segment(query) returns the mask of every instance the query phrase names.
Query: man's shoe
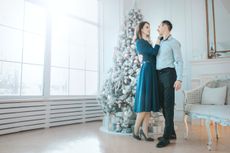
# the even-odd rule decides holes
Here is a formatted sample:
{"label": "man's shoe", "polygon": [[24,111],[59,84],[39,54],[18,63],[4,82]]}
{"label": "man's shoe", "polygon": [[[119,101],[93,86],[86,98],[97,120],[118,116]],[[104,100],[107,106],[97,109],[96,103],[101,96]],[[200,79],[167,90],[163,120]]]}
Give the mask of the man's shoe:
{"label": "man's shoe", "polygon": [[170,144],[170,141],[168,139],[162,138],[156,146],[157,148],[161,148],[166,146]]}
{"label": "man's shoe", "polygon": [[[174,134],[170,136],[170,140],[176,140],[177,138],[175,134]],[[163,138],[164,137],[158,137],[158,139],[160,142]]]}

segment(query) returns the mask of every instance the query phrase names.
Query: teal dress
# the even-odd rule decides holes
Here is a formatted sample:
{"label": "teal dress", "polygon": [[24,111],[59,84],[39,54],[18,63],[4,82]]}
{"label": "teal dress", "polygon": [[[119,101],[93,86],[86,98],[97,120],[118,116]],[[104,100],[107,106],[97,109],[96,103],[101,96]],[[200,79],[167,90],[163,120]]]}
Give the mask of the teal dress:
{"label": "teal dress", "polygon": [[143,59],[141,68],[139,74],[137,78],[137,83],[135,99],[134,106],[134,112],[148,112],[152,111],[154,112],[158,112],[160,108],[159,102],[158,89],[157,80],[156,61],[156,57],[158,53],[158,51],[160,47],[159,45],[155,45],[153,49],[152,45],[149,42],[143,39],[138,39],[136,42],[136,47],[137,53],[143,55]]}

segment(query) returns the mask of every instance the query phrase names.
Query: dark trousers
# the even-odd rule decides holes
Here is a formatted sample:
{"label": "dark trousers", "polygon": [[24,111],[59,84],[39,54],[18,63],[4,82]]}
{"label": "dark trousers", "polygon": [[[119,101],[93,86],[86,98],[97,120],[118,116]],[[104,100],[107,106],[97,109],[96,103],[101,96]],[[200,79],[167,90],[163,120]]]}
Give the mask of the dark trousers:
{"label": "dark trousers", "polygon": [[171,135],[175,134],[174,123],[174,111],[175,99],[174,84],[176,80],[176,72],[174,68],[164,68],[166,69],[159,70],[158,73],[158,81],[159,93],[160,105],[162,109],[165,120],[165,125],[163,137],[167,139],[169,139]]}

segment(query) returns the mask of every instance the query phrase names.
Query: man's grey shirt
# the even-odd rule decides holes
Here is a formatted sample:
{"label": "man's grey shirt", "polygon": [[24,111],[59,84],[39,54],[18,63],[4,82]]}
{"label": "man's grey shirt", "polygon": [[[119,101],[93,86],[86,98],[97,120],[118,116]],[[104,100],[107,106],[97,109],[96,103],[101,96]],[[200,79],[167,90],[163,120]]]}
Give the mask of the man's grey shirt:
{"label": "man's grey shirt", "polygon": [[160,48],[157,57],[157,62],[156,66],[157,70],[160,70],[166,68],[174,68],[176,69],[177,79],[178,80],[182,81],[183,77],[182,78],[183,70],[183,62],[181,50],[181,46],[179,42],[174,38],[171,36],[170,36],[166,39],[161,41],[160,46]]}

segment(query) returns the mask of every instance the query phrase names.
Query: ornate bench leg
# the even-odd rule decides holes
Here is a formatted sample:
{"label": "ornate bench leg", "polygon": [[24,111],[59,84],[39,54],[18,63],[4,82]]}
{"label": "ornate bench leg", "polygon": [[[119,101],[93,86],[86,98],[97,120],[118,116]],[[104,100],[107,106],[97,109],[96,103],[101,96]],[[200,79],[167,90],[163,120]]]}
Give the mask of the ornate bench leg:
{"label": "ornate bench leg", "polygon": [[218,123],[215,122],[215,131],[217,142],[219,138],[218,126]]}
{"label": "ornate bench leg", "polygon": [[208,135],[208,142],[207,146],[209,151],[211,151],[212,147],[212,140],[210,128],[210,120],[207,119],[206,122],[206,127]]}
{"label": "ornate bench leg", "polygon": [[188,115],[185,114],[184,117],[184,122],[186,131],[185,132],[184,138],[187,139],[188,139],[188,129],[189,131],[188,127],[187,118],[188,120]]}

